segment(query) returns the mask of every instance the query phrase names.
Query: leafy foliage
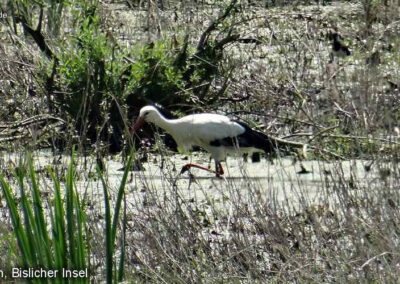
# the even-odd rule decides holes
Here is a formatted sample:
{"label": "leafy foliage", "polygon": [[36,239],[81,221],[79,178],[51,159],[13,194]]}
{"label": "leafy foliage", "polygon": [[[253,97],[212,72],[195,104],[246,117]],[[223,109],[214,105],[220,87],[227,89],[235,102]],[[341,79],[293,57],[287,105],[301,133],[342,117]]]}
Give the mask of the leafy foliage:
{"label": "leafy foliage", "polygon": [[184,82],[182,76],[182,71],[177,68],[173,65],[174,59],[174,53],[168,52],[170,49],[171,42],[161,40],[146,45],[142,48],[140,50],[136,60],[131,67],[131,73],[134,92],[137,100],[156,102],[166,105],[170,105],[178,102],[184,100],[184,98],[178,94],[184,89]]}
{"label": "leafy foliage", "polygon": [[[70,37],[69,46],[66,42],[63,46],[57,71],[59,78],[58,86],[60,90],[55,99],[58,104],[75,122],[76,128],[83,138],[88,137],[92,143],[98,140],[109,141],[111,135],[121,135],[122,121],[122,114],[118,110],[118,106],[124,103],[124,91],[123,81],[119,80],[120,75],[123,71],[117,63],[121,58],[122,54],[117,52],[115,46],[108,37],[99,31],[99,17],[95,6],[84,6],[75,16],[77,29],[76,33]],[[119,148],[120,144],[115,146]]]}

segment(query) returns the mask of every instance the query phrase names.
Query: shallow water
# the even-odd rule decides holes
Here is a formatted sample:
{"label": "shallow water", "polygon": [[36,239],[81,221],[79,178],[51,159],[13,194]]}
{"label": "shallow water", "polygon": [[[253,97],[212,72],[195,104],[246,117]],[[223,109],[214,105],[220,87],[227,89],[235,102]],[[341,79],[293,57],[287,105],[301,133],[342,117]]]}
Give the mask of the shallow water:
{"label": "shallow water", "polygon": [[[225,174],[223,178],[218,178],[212,173],[195,168],[191,169],[191,175],[187,172],[181,175],[179,173],[182,166],[187,163],[195,163],[205,166],[210,165],[209,156],[203,153],[195,153],[188,157],[178,154],[163,156],[149,153],[148,162],[143,163],[144,171],[130,171],[126,192],[128,201],[134,204],[142,203],[148,200],[159,200],[167,198],[172,198],[176,195],[183,200],[200,203],[213,201],[217,203],[232,199],[232,201],[238,199],[242,202],[248,202],[253,198],[260,198],[270,205],[295,208],[312,204],[336,204],[340,202],[337,197],[338,191],[345,190],[352,194],[383,186],[393,188],[397,186],[396,172],[386,176],[385,169],[391,172],[394,167],[390,164],[374,164],[370,167],[372,161],[360,160],[323,162],[314,160],[310,161],[294,162],[291,157],[276,159],[271,162],[264,159],[257,163],[245,162],[240,158],[228,157],[227,162],[223,164]],[[94,207],[103,206],[103,189],[95,169],[95,159],[91,157],[76,157],[75,164],[79,176],[76,180],[76,187],[81,194],[93,203]],[[60,169],[65,173],[70,158],[64,155],[53,156],[51,152],[43,151],[34,154],[35,168],[41,172],[50,166]],[[120,156],[105,158],[106,169],[104,175],[112,193],[117,192],[123,173],[123,162]],[[0,158],[4,169],[18,165],[18,161],[23,159],[24,155],[16,153],[1,153]],[[43,176],[41,180],[42,190],[51,193],[52,188],[51,182]]]}

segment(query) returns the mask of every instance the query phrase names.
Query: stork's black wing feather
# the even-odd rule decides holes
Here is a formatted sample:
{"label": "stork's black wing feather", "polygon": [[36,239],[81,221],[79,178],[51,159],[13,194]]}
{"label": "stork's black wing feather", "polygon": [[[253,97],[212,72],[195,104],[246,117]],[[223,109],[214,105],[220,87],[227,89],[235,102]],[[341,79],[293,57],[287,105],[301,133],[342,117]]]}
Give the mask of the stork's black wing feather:
{"label": "stork's black wing feather", "polygon": [[246,129],[244,133],[235,137],[228,137],[211,141],[210,144],[212,146],[225,146],[232,147],[237,146],[245,148],[246,147],[251,147],[256,148],[262,150],[266,153],[272,153],[276,151],[276,146],[267,135],[252,129],[246,124],[242,122],[238,121],[234,121]]}

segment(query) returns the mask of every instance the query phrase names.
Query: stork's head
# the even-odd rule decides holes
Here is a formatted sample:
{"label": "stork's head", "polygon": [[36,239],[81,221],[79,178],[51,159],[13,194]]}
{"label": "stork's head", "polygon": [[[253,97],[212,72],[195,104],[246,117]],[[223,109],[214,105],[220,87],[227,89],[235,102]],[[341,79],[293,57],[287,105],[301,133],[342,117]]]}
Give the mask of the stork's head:
{"label": "stork's head", "polygon": [[155,107],[151,106],[146,106],[142,108],[141,109],[139,115],[130,132],[132,134],[137,130],[146,122],[150,122],[156,124],[159,119],[160,119],[161,115]]}

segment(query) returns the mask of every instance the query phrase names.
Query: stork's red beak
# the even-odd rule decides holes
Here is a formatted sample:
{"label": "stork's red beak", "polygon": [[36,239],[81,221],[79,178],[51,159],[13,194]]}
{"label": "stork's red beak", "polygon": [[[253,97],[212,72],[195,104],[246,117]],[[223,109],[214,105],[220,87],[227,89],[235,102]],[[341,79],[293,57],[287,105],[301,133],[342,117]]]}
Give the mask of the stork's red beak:
{"label": "stork's red beak", "polygon": [[142,126],[145,121],[144,118],[139,117],[134,124],[130,131],[130,134],[133,135],[135,131],[136,131]]}

